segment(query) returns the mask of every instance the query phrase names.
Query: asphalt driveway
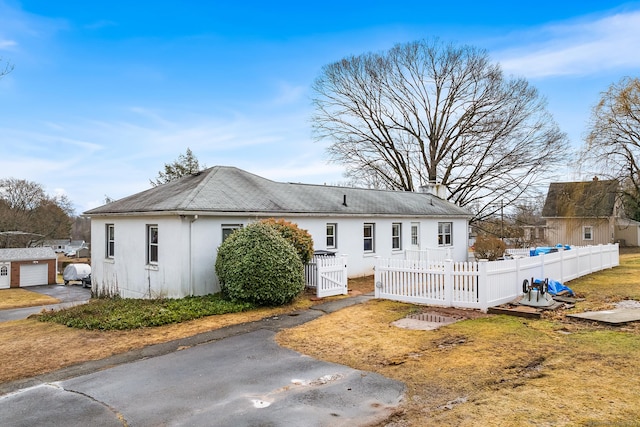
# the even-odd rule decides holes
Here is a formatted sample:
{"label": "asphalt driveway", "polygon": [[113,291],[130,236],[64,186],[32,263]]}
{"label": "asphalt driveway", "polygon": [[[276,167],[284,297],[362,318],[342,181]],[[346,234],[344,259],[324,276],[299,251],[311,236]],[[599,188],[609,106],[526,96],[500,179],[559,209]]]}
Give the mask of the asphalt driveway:
{"label": "asphalt driveway", "polygon": [[14,309],[0,310],[0,322],[13,320],[17,320],[26,318],[32,314],[38,313],[45,309],[47,310],[64,308],[69,306],[86,303],[91,297],[91,288],[84,288],[80,285],[43,285],[41,286],[32,286],[23,288],[26,290],[36,292],[54,297],[60,301],[60,303]]}
{"label": "asphalt driveway", "polygon": [[265,328],[159,356],[128,363],[66,380],[41,384],[0,396],[0,419],[5,426],[85,426],[89,425],[112,426],[305,426],[350,426],[365,425],[386,418],[401,401],[405,385],[376,374],[321,361],[278,346],[273,339],[275,332]]}
{"label": "asphalt driveway", "polygon": [[[318,360],[278,346],[273,339],[277,331],[301,324],[351,305],[369,300],[373,296],[360,296],[321,303],[307,310],[214,330],[178,340],[146,347],[100,360],[87,362],[39,376],[0,385],[0,419],[2,425],[13,426],[193,426],[285,426],[289,427],[352,426],[367,425],[386,418],[397,406],[403,397],[404,385],[376,374]],[[80,303],[70,293],[81,288],[68,289],[49,287],[40,291],[66,293],[72,300],[64,303]]]}

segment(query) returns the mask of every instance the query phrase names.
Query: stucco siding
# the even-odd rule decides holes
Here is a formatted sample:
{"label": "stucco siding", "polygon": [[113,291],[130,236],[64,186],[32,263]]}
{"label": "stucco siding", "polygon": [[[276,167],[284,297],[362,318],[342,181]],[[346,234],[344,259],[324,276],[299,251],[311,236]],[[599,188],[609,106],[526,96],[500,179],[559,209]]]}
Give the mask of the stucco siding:
{"label": "stucco siding", "polygon": [[[100,292],[117,293],[123,297],[141,298],[166,297],[181,297],[189,295],[201,295],[219,292],[220,288],[215,272],[215,261],[223,236],[223,226],[244,225],[268,216],[242,216],[168,215],[163,216],[132,217],[122,216],[92,218],[92,275],[94,284]],[[373,274],[376,257],[390,258],[404,256],[404,250],[411,248],[411,223],[420,223],[420,249],[438,248],[438,222],[451,222],[455,261],[465,261],[467,253],[467,219],[339,217],[281,216],[308,231],[313,236],[315,250],[329,250],[348,257],[348,277],[355,277]],[[158,262],[150,266],[147,262],[147,227],[150,223],[158,226]],[[364,253],[364,223],[374,224],[374,251]],[[114,257],[109,259],[106,255],[106,224],[114,224]],[[336,247],[326,247],[326,223],[337,224]],[[397,250],[392,249],[392,226],[395,222],[401,224],[401,248]]]}

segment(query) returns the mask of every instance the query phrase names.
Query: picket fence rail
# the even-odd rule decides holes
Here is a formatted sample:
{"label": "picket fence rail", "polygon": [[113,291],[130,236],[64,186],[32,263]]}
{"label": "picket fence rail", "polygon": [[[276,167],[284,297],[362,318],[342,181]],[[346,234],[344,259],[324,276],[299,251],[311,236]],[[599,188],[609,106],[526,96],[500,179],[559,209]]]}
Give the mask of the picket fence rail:
{"label": "picket fence rail", "polygon": [[479,309],[485,312],[490,307],[513,301],[522,294],[524,280],[548,278],[563,283],[594,272],[614,267],[619,265],[619,248],[617,244],[577,247],[548,254],[502,261],[455,262],[451,260],[440,262],[424,261],[412,259],[387,259],[377,258],[374,277],[375,297],[413,303]]}

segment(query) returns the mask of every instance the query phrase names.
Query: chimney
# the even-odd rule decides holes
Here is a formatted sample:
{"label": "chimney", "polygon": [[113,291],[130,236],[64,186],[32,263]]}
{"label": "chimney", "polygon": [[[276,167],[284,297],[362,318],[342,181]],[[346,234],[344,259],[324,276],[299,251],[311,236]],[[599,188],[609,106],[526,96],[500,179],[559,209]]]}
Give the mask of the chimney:
{"label": "chimney", "polygon": [[446,200],[448,196],[448,190],[446,186],[440,183],[430,182],[427,184],[419,187],[419,192],[421,193],[430,194],[440,198]]}
{"label": "chimney", "polygon": [[343,196],[343,201],[342,205],[346,207],[348,206],[347,203],[347,198],[346,194],[344,195]]}

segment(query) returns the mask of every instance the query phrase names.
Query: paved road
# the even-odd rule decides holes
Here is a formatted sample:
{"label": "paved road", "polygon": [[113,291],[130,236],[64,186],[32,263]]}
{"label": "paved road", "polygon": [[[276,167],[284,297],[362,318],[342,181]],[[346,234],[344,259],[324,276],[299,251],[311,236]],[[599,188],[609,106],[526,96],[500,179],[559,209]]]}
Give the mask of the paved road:
{"label": "paved road", "polygon": [[51,304],[40,306],[4,310],[0,310],[0,322],[23,319],[33,314],[38,313],[44,309],[50,310],[57,309],[79,304],[86,303],[91,297],[91,288],[84,288],[80,285],[45,285],[41,286],[30,286],[23,289],[36,292],[54,297],[61,301],[59,304]]}
{"label": "paved road", "polygon": [[400,403],[405,385],[376,374],[316,360],[278,346],[273,339],[277,330],[299,324],[367,298],[358,297],[335,301],[291,316],[280,316],[210,332],[183,340],[150,347],[102,361],[89,363],[11,385],[4,384],[0,392],[8,393],[0,397],[0,419],[5,426],[248,426],[350,426],[365,425],[385,418]]}

